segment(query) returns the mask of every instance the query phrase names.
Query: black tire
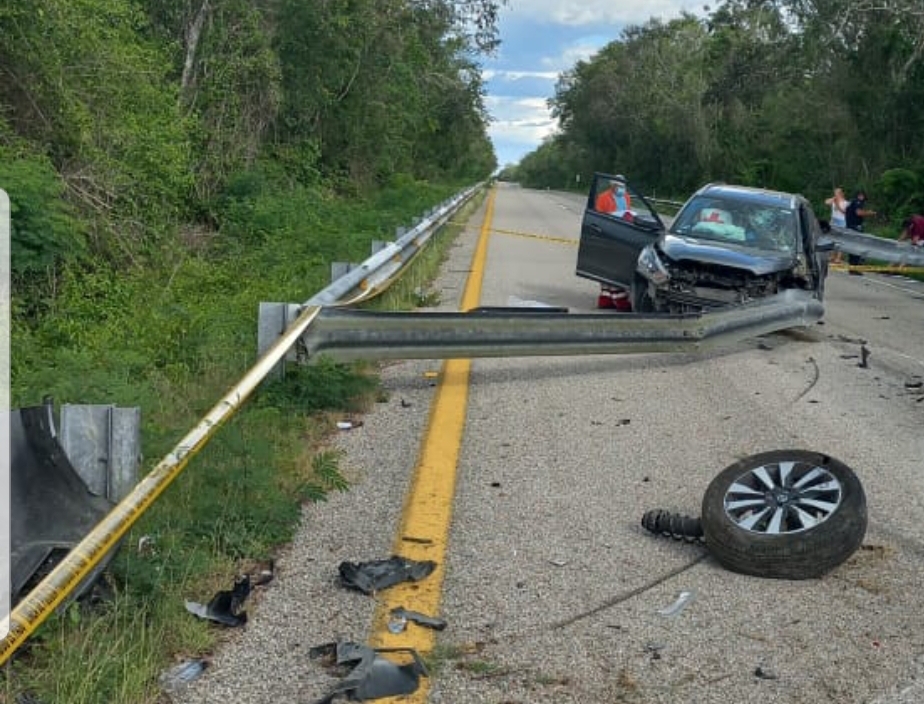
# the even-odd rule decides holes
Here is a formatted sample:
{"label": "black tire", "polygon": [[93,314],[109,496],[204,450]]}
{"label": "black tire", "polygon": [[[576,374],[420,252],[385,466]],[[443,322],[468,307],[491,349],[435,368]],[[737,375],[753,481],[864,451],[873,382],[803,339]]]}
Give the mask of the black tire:
{"label": "black tire", "polygon": [[857,476],[847,465],[822,453],[798,450],[777,450],[747,457],[724,469],[708,486],[703,499],[701,515],[706,544],[713,556],[725,567],[735,572],[762,577],[789,579],[806,579],[820,576],[843,562],[860,547],[867,528],[867,510],[865,493]]}

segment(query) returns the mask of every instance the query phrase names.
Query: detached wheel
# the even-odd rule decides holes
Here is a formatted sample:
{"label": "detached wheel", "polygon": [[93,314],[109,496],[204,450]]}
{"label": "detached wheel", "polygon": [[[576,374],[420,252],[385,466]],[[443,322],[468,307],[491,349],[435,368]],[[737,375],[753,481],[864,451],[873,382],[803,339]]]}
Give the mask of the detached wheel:
{"label": "detached wheel", "polygon": [[706,544],[717,560],[729,570],[759,577],[801,579],[818,577],[843,562],[859,548],[865,535],[867,524],[866,496],[858,477],[848,466],[822,453],[797,450],[779,450],[750,456],[726,468],[709,485],[704,495],[701,516]]}

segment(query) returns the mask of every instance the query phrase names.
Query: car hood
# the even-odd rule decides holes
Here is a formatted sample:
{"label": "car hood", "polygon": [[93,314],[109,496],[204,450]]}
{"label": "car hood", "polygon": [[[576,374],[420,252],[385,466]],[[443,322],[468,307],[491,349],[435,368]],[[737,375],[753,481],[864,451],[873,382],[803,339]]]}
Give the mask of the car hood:
{"label": "car hood", "polygon": [[677,261],[685,260],[746,270],[755,275],[764,275],[792,269],[794,258],[792,254],[737,245],[729,243],[720,243],[689,237],[680,236],[667,233],[662,236],[658,246],[670,259]]}

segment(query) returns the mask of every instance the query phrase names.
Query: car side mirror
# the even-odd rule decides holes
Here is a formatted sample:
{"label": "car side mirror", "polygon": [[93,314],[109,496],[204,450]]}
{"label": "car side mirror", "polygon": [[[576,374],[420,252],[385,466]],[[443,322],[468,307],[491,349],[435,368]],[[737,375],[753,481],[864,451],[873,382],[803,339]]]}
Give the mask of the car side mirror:
{"label": "car side mirror", "polygon": [[654,217],[645,215],[636,215],[633,220],[633,224],[644,229],[654,230],[659,228],[659,223]]}

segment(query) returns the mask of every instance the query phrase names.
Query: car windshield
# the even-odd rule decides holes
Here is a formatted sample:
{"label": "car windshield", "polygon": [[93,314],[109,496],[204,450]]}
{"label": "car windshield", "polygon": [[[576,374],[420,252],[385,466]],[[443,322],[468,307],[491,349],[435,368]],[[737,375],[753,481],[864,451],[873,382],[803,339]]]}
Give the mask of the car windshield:
{"label": "car windshield", "polygon": [[708,196],[699,196],[690,201],[676,217],[671,228],[672,233],[688,237],[731,244],[759,249],[792,253],[796,248],[796,215],[791,209],[768,204]]}

